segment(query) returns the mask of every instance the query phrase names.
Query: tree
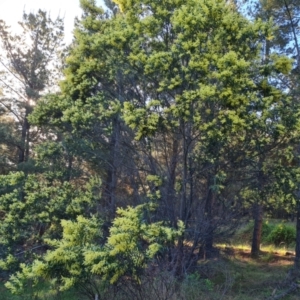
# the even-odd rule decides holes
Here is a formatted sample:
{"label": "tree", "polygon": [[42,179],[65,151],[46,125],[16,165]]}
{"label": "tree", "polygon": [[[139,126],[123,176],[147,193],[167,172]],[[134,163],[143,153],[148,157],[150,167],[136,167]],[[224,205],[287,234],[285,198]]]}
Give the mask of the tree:
{"label": "tree", "polygon": [[[276,29],[274,30],[272,39],[265,41],[265,49],[268,49],[267,57],[272,53],[282,53],[294,59],[292,72],[284,76],[279,77],[277,83],[282,90],[287,90],[293,99],[295,106],[299,105],[299,74],[300,62],[300,46],[299,16],[299,1],[281,0],[276,0],[268,1],[260,0],[258,1],[246,1],[248,4],[248,12],[250,12],[251,17],[267,20],[272,19]],[[296,202],[295,210],[297,211],[297,231],[296,254],[295,265],[299,270],[300,252],[300,217],[299,194],[298,190],[295,190],[294,184],[294,199]],[[296,169],[300,167],[294,163],[296,162],[299,156],[298,145],[294,142],[294,157],[293,167],[295,170],[291,173],[299,173]],[[297,178],[296,174],[293,178]]]}
{"label": "tree", "polygon": [[[35,204],[31,214],[44,221],[47,235],[60,241],[47,243],[45,232],[38,238],[41,244],[51,248],[48,253],[41,252],[37,263],[28,267],[23,265],[24,272],[13,278],[32,278],[32,266],[43,277],[53,271],[47,261],[51,259],[55,266],[65,262],[60,270],[66,281],[60,282],[62,288],[90,279],[83,257],[79,232],[87,225],[87,236],[94,242],[92,234],[96,224],[102,223],[101,240],[89,250],[89,264],[98,276],[113,283],[125,276],[136,279],[155,255],[162,242],[152,243],[161,234],[167,240],[168,232],[178,233],[184,228],[184,232],[161,258],[175,276],[181,277],[195,266],[199,257],[211,258],[216,252],[215,240],[234,230],[245,201],[258,206],[264,205],[273,194],[283,195],[284,183],[290,180],[292,174],[282,170],[292,149],[284,150],[297,137],[299,108],[279,85],[279,78],[289,73],[292,62],[287,57],[276,55],[261,60],[262,44],[272,36],[270,23],[246,20],[232,5],[222,0],[166,0],[163,5],[159,0],[118,0],[119,11],[114,14],[106,13],[91,0],[81,0],[84,14],[75,31],[75,38],[66,61],[65,78],[61,83],[61,92],[49,94],[39,101],[28,119],[35,126],[51,129],[56,138],[37,147],[37,160],[46,161],[47,165],[30,176],[23,173],[11,174],[3,179],[0,202],[3,212],[3,236],[9,239],[9,222],[15,217],[12,228],[17,228],[17,221],[28,227],[17,233],[19,247],[25,247],[31,239],[33,225],[26,212],[30,202]],[[155,202],[157,209],[149,220],[141,212],[148,204]],[[93,187],[83,184],[91,174],[102,178]],[[71,257],[58,257],[66,248],[75,255]],[[74,176],[74,162],[78,163],[78,176]],[[11,256],[2,265],[8,269]],[[87,199],[91,209],[79,201]],[[259,237],[260,214],[258,214],[257,232]],[[128,243],[124,241],[131,233],[133,238]],[[148,229],[159,234],[152,236],[147,233]],[[121,208],[128,204],[135,206],[125,210]],[[255,242],[257,253],[259,249],[259,238]],[[55,234],[51,230],[53,223],[56,229]],[[186,239],[192,246],[186,247]],[[72,232],[68,235],[68,225]],[[20,182],[13,177],[22,178]]]}
{"label": "tree", "polygon": [[13,169],[16,164],[17,150],[17,139],[15,135],[15,123],[13,118],[8,115],[7,109],[2,107],[0,114],[0,138],[1,142],[0,147],[0,175],[6,174]]}
{"label": "tree", "polygon": [[[0,189],[1,224],[0,229],[2,238],[0,244],[1,268],[5,276],[9,275],[7,270],[13,271],[18,269],[18,263],[31,260],[34,255],[46,249],[43,239],[45,235],[49,237],[59,236],[60,218],[76,219],[77,214],[90,213],[94,208],[95,201],[90,199],[97,196],[96,190],[87,180],[76,181],[80,172],[78,166],[80,162],[73,160],[73,153],[71,149],[75,142],[70,139],[62,140],[60,132],[54,132],[52,128],[32,126],[29,121],[29,115],[44,94],[57,91],[57,83],[61,75],[61,67],[60,56],[63,49],[63,21],[60,17],[53,21],[44,11],[40,10],[35,14],[23,14],[23,22],[19,22],[22,29],[22,34],[18,35],[13,34],[3,21],[0,22],[0,38],[3,50],[0,59],[2,70],[0,82],[3,92],[0,97],[1,109],[1,122],[0,126],[1,144],[1,163],[5,166],[1,168]],[[93,202],[88,209],[85,205],[86,201]],[[25,172],[8,172],[21,169]]]}
{"label": "tree", "polygon": [[62,40],[63,38],[63,21],[60,17],[52,21],[45,11],[39,10],[36,14],[32,13],[27,14],[24,12],[23,17],[23,21],[19,23],[22,28],[22,33],[19,35],[12,34],[9,28],[4,21],[0,21],[0,38],[3,54],[0,58],[0,63],[4,73],[0,80],[1,86],[3,90],[3,94],[0,99],[2,107],[6,107],[7,113],[15,120],[18,139],[14,144],[18,149],[18,164],[28,161],[30,152],[31,145],[39,134],[36,129],[31,128],[27,118],[43,93],[50,89],[54,88],[60,75],[59,68],[59,55],[63,48]]}
{"label": "tree", "polygon": [[[67,62],[66,79],[62,84],[62,95],[37,106],[34,114],[37,122],[48,120],[57,126],[68,124],[88,146],[88,151],[96,156],[106,172],[102,177],[111,213],[117,205],[122,205],[121,188],[127,178],[131,178],[127,195],[136,195],[137,201],[144,201],[148,189],[160,192],[160,207],[156,217],[170,221],[175,227],[177,219],[183,220],[187,231],[186,238],[194,240],[186,266],[178,256],[177,267],[183,272],[191,262],[192,256],[196,249],[209,255],[213,250],[213,241],[219,227],[232,227],[232,213],[237,214],[238,210],[230,204],[240,187],[232,188],[245,169],[251,170],[249,162],[254,160],[263,167],[262,157],[288,143],[296,127],[296,122],[291,116],[294,112],[285,94],[277,88],[274,79],[277,75],[288,72],[291,62],[286,58],[274,55],[262,63],[260,57],[261,47],[259,43],[269,38],[271,34],[270,26],[260,21],[250,22],[240,15],[233,6],[220,1],[213,2],[207,1],[166,1],[163,8],[159,1],[117,1],[121,11],[113,16],[108,16],[91,1],[81,1],[85,11],[85,16],[75,33],[75,43]],[[148,184],[144,184],[149,176],[156,179]]]}

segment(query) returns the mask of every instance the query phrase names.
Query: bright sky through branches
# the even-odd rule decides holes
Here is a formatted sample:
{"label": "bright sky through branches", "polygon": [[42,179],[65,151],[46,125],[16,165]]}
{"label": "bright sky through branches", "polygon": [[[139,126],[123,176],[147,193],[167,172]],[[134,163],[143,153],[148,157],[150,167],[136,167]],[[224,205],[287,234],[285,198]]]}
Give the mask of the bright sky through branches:
{"label": "bright sky through branches", "polygon": [[[79,4],[79,0],[0,0],[0,19],[2,19],[11,27],[14,32],[18,27],[17,22],[22,20],[23,11],[25,10],[26,13],[33,12],[37,12],[39,8],[45,10],[50,13],[53,20],[59,15],[64,16],[65,22],[65,39],[67,43],[71,42],[72,38],[72,32],[74,25],[74,18],[81,15],[81,10]],[[98,5],[103,5],[103,0],[97,0]]]}

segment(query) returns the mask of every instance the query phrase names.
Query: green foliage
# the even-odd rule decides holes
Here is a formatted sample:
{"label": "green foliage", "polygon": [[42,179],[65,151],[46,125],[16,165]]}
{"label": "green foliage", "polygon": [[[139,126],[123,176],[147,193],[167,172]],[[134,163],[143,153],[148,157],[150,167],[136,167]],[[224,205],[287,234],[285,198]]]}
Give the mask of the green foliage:
{"label": "green foliage", "polygon": [[36,174],[26,175],[22,172],[18,172],[0,176],[0,208],[2,216],[0,226],[0,245],[1,249],[0,256],[1,261],[0,266],[2,270],[9,270],[10,273],[17,269],[18,263],[26,261],[31,261],[34,257],[35,253],[40,253],[46,246],[44,239],[49,238],[60,237],[61,219],[71,220],[75,220],[78,215],[85,214],[87,215],[95,209],[95,200],[98,195],[93,192],[95,184],[99,184],[96,179],[92,179],[84,186],[75,188],[74,183],[53,179],[48,173],[44,174]]}
{"label": "green foliage", "polygon": [[[239,241],[242,240],[248,243],[250,243],[252,239],[254,224],[253,220],[252,222],[251,220],[246,226],[242,228],[238,234],[238,239]],[[275,225],[267,221],[264,221],[262,225],[262,234],[261,239],[262,237],[262,242],[267,242],[267,238],[271,232],[275,227]]]}
{"label": "green foliage", "polygon": [[163,254],[165,248],[173,244],[183,234],[184,228],[182,222],[178,222],[178,229],[176,230],[164,225],[160,222],[148,222],[145,218],[154,208],[152,203],[124,209],[119,208],[117,212],[118,216],[114,220],[106,243],[101,246],[101,222],[97,217],[87,218],[78,216],[76,221],[60,221],[63,231],[61,240],[45,239],[45,243],[53,249],[48,251],[38,259],[34,260],[31,265],[21,264],[21,271],[14,274],[6,285],[13,293],[21,293],[27,281],[31,280],[36,284],[42,279],[49,280],[62,291],[67,290],[74,286],[90,285],[90,292],[96,294],[98,290],[95,281],[98,275],[103,282],[115,283],[123,276],[128,276],[135,281],[139,282],[144,269],[159,254]]}
{"label": "green foliage", "polygon": [[290,225],[282,224],[278,224],[274,226],[274,227],[268,235],[266,239],[266,241],[273,244],[277,246],[281,245],[288,246],[296,241],[296,228]]}
{"label": "green foliage", "polygon": [[42,258],[34,260],[34,262],[30,266],[23,264],[21,266],[21,272],[18,272],[11,276],[9,281],[5,286],[15,294],[22,293],[28,280],[32,280],[34,284],[37,284],[41,278],[48,280],[56,287],[59,286],[60,291],[64,291],[69,289],[76,284],[91,284],[91,271],[84,266],[84,253],[85,249],[90,247],[90,245],[96,243],[101,237],[101,223],[98,219],[94,217],[87,219],[82,216],[78,216],[76,221],[70,221],[62,220],[61,224],[63,231],[62,240],[54,240],[46,239],[45,243],[55,249],[47,252]]}
{"label": "green foliage", "polygon": [[[158,215],[174,224],[178,219],[183,220],[195,245],[213,235],[217,226],[223,230],[234,227],[231,214],[238,215],[238,210],[246,199],[251,204],[256,201],[267,202],[275,194],[283,201],[285,191],[281,183],[288,177],[283,160],[288,143],[298,138],[299,109],[287,95],[287,89],[280,89],[277,83],[279,77],[290,72],[291,61],[282,55],[270,55],[266,61],[261,59],[262,42],[272,37],[272,25],[258,20],[250,22],[225,1],[198,0],[178,1],[168,0],[163,2],[156,0],[115,0],[121,11],[113,15],[108,15],[95,5],[95,1],[81,1],[85,16],[75,29],[75,39],[66,62],[65,79],[61,84],[61,94],[49,96],[37,106],[30,119],[37,125],[46,124],[64,132],[64,136],[76,140],[73,153],[90,164],[103,179],[104,201],[109,206],[110,217],[114,215],[115,208],[134,198],[135,203],[143,203],[150,189],[159,206]],[[233,197],[237,199],[238,205],[231,206]],[[201,231],[198,227],[202,222],[206,224]],[[282,180],[275,180],[282,175]],[[223,222],[221,226],[217,219]]]}
{"label": "green foliage", "polygon": [[154,209],[153,204],[150,203],[124,209],[117,209],[118,218],[116,217],[110,230],[110,236],[101,251],[88,251],[85,253],[86,257],[86,263],[91,266],[91,272],[95,274],[101,275],[104,280],[108,280],[112,284],[118,281],[124,275],[128,276],[139,283],[142,271],[153,258],[160,253],[162,254],[168,245],[172,245],[184,232],[184,227],[182,222],[178,222],[178,229],[176,230],[162,224],[162,222],[153,222],[148,223],[144,218],[144,211],[150,211]]}
{"label": "green foliage", "polygon": [[[1,267],[8,272],[17,271],[6,285],[15,293],[22,292],[28,280],[37,283],[44,280],[63,291],[76,285],[89,290],[92,295],[99,294],[99,286],[118,285],[122,280],[139,285],[145,269],[158,258],[165,258],[165,250],[177,246],[176,251],[169,251],[173,273],[187,272],[192,265],[196,249],[212,248],[213,239],[223,231],[235,229],[234,220],[239,220],[239,209],[246,203],[271,203],[294,200],[293,191],[298,184],[299,172],[290,165],[294,158],[294,145],[299,139],[299,105],[292,100],[278,82],[288,74],[292,66],[291,60],[278,54],[268,55],[268,59],[261,59],[262,44],[272,38],[271,23],[247,20],[224,0],[120,0],[116,0],[119,10],[107,0],[113,13],[106,13],[92,0],[82,0],[83,18],[77,24],[73,43],[70,49],[59,93],[47,95],[34,107],[34,112],[26,111],[25,120],[47,132],[48,140],[35,146],[34,167],[30,172],[11,173],[0,178],[0,225]],[[35,90],[26,89],[26,95],[36,101],[47,83],[46,70],[42,69]],[[30,127],[28,123],[22,144],[27,141],[27,151],[31,141]],[[263,235],[266,239],[273,231],[269,224],[263,224]],[[208,279],[201,282],[207,291],[214,290],[214,284]],[[25,19],[39,25],[37,17],[25,15]],[[95,174],[102,178],[87,183],[87,178]],[[191,241],[191,247],[185,247],[184,239]],[[47,19],[46,15],[40,12],[38,17]],[[273,236],[287,235],[277,231]],[[61,27],[55,34],[59,39]],[[140,205],[147,199],[153,202]],[[20,67],[26,67],[20,59]]]}
{"label": "green foliage", "polygon": [[[269,221],[264,221],[262,227],[262,243],[267,244],[272,244],[276,246],[283,246],[287,247],[295,242],[296,238],[296,228],[292,225],[281,223],[277,224]],[[238,243],[242,240],[245,241],[250,242],[252,238],[254,224],[253,220],[247,224],[247,226],[241,230],[238,234]]]}
{"label": "green foliage", "polygon": [[[265,261],[251,261],[247,258],[242,258],[237,255],[234,259],[225,261],[221,259],[198,266],[198,270],[191,274],[186,276],[183,281],[178,281],[166,272],[153,274],[154,277],[149,278],[144,278],[141,289],[137,290],[135,286],[130,286],[132,292],[127,294],[129,288],[116,289],[112,289],[106,293],[99,293],[99,299],[131,300],[136,298],[146,300],[169,299],[180,299],[197,300],[202,299],[209,300],[222,299],[226,300],[239,299],[252,300],[254,291],[255,291],[255,299],[261,300],[271,296],[273,291],[276,289],[276,295],[279,295],[286,290],[278,287],[278,282],[284,278],[290,266],[286,262],[271,263],[266,267]],[[20,295],[11,295],[4,287],[1,282],[0,286],[1,300],[30,300],[34,299],[45,300],[82,300],[89,299],[94,300],[96,295],[85,297],[81,295],[74,289],[61,293],[54,289],[50,289],[48,283],[44,283],[40,286],[34,288],[30,286],[26,287],[24,292]],[[298,300],[299,296],[297,292],[288,296],[290,300]],[[211,290],[207,289],[210,285],[214,288]]]}

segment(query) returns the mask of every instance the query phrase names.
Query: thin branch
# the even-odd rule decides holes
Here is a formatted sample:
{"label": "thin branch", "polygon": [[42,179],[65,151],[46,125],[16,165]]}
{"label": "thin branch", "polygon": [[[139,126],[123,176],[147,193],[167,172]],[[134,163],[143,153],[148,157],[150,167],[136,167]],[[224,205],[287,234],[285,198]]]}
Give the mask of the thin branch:
{"label": "thin branch", "polygon": [[28,250],[25,250],[15,254],[16,256],[24,253],[27,251],[31,251],[39,248],[45,247],[48,245],[38,245],[40,246],[36,246]]}
{"label": "thin branch", "polygon": [[0,100],[0,104],[2,105],[7,109],[17,118],[19,122],[21,122],[24,120],[21,120],[19,116],[13,111],[15,110],[13,110],[7,105]]}
{"label": "thin branch", "polygon": [[284,4],[286,9],[292,30],[294,38],[295,44],[297,51],[297,66],[299,69],[300,65],[300,52],[297,36],[295,30],[295,26],[294,26],[291,13],[287,3],[286,0],[284,0]]}
{"label": "thin branch", "polygon": [[1,59],[0,60],[0,64],[3,65],[6,70],[18,80],[23,84],[25,85],[23,81],[17,76],[5,65]]}
{"label": "thin branch", "polygon": [[28,99],[27,99],[17,91],[9,85],[3,80],[0,78],[0,80],[6,87],[10,89],[14,92],[20,97],[23,98],[27,103]]}

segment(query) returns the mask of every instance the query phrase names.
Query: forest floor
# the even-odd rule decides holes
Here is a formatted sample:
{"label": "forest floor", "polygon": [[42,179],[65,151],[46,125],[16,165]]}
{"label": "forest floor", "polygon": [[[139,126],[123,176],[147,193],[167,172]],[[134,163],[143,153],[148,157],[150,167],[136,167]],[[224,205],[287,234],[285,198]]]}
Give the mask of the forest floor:
{"label": "forest floor", "polygon": [[[273,300],[277,299],[288,300],[300,300],[300,289],[297,285],[293,292],[287,293],[291,288],[291,284],[294,284],[287,279],[294,262],[294,246],[277,248],[274,246],[264,243],[260,256],[256,259],[251,258],[249,243],[251,239],[251,227],[248,223],[234,235],[229,244],[220,244],[216,245],[219,251],[219,257],[208,260],[199,260],[197,265],[192,273],[188,274],[183,281],[178,282],[171,278],[168,273],[160,274],[143,285],[143,289],[135,294],[126,295],[121,292],[114,294],[107,290],[104,295],[100,295],[99,300],[195,300]],[[23,295],[15,296],[10,294],[8,290],[4,287],[4,282],[0,282],[0,300],[84,300],[88,299],[76,292],[75,289],[62,293],[50,289],[47,283],[37,288],[30,288],[30,284]],[[278,221],[272,221],[275,225]],[[290,226],[295,226],[291,222]],[[300,281],[295,283],[300,284]]]}
{"label": "forest floor", "polygon": [[[225,247],[219,247],[220,251],[220,257],[215,259],[199,261],[197,269],[193,274],[188,275],[184,281],[179,285],[177,284],[172,287],[172,282],[163,277],[159,279],[160,285],[165,279],[166,285],[160,292],[157,288],[155,296],[153,290],[145,291],[144,296],[139,296],[135,299],[156,300],[243,300],[275,299],[294,300],[300,300],[300,289],[297,289],[293,292],[283,297],[275,298],[285,293],[290,288],[290,283],[285,281],[289,270],[293,264],[293,255],[285,255],[284,249],[275,251],[263,251],[258,259],[252,259],[250,255],[250,250],[244,246],[243,248]],[[0,286],[0,300],[23,300],[27,299],[60,300],[80,300],[87,299],[77,294],[74,290],[63,294],[57,294],[53,291],[48,293],[44,288],[40,289],[36,297],[36,291],[29,289],[27,295],[11,296],[2,283]],[[99,298],[108,300],[121,299],[131,299],[120,294],[117,297],[106,294],[105,298]]]}
{"label": "forest floor", "polygon": [[251,258],[250,250],[245,247],[241,248],[237,247],[225,247],[220,249],[221,254],[219,259],[215,261],[199,262],[199,270],[200,274],[205,276],[201,270],[201,265],[210,264],[210,268],[205,268],[211,272],[206,276],[212,283],[213,288],[205,297],[201,298],[194,297],[188,299],[222,299],[231,300],[270,299],[288,299],[293,300],[300,299],[300,289],[295,289],[294,292],[283,297],[279,297],[286,293],[290,288],[292,283],[287,280],[289,271],[293,265],[294,256],[290,252],[286,253],[285,249],[277,249],[274,251],[262,251],[260,256],[256,259]]}

